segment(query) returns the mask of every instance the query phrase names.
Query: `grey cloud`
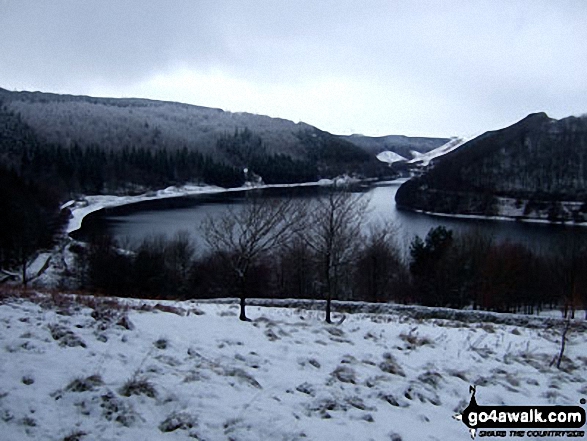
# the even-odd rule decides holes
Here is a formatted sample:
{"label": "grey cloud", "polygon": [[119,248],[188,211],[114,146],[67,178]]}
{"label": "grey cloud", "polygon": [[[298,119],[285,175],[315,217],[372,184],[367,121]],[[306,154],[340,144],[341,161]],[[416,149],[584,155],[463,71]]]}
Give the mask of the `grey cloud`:
{"label": "grey cloud", "polygon": [[90,2],[71,0],[61,0],[54,2],[6,2],[1,6],[0,37],[5,43],[0,59],[12,75],[47,76],[88,79],[96,78],[108,81],[129,81],[144,77],[181,59],[178,49],[188,41],[191,56],[204,62],[213,56],[218,47],[206,43],[210,34],[205,22],[195,24],[189,19],[199,16],[197,2],[176,3],[177,9],[165,8],[165,2],[119,1],[110,0]]}
{"label": "grey cloud", "polygon": [[[58,0],[52,1],[0,0],[0,87],[32,85],[51,90],[83,90],[85,83],[120,89],[179,67],[205,73],[217,69],[230,76],[259,84],[280,83],[296,85],[317,79],[345,78],[372,90],[371,96],[388,97],[390,90],[401,89],[422,107],[412,120],[429,118],[427,133],[436,128],[442,136],[453,130],[474,129],[522,117],[527,109],[566,113],[582,113],[587,89],[584,79],[587,75],[587,30],[584,25],[587,15],[587,3],[580,1],[420,1],[405,2],[332,0],[316,1],[230,0],[100,1]],[[413,112],[414,106],[398,102],[398,111],[389,117],[406,122],[406,115],[400,115],[402,104]],[[373,102],[373,113],[380,107],[390,108],[381,102]],[[453,113],[449,117],[434,112]]]}

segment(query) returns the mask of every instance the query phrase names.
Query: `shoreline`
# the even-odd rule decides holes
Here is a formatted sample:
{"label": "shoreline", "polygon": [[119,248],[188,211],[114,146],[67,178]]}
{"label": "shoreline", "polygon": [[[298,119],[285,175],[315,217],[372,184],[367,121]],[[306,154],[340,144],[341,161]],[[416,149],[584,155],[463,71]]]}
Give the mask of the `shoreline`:
{"label": "shoreline", "polygon": [[456,219],[471,220],[500,221],[515,222],[546,225],[578,227],[587,227],[587,222],[580,222],[560,220],[558,221],[551,221],[547,219],[513,216],[500,215],[496,216],[489,216],[466,214],[452,214],[428,211],[419,209],[415,209],[402,205],[395,205],[398,209],[426,215],[434,217],[440,217]]}
{"label": "shoreline", "polygon": [[[343,176],[332,179],[322,179],[318,181],[289,184],[271,184],[247,185],[239,187],[227,188],[209,185],[201,185],[187,184],[179,187],[171,186],[161,190],[149,191],[143,194],[134,196],[96,195],[85,196],[79,200],[71,200],[61,205],[60,210],[69,209],[71,213],[65,232],[66,236],[71,237],[70,234],[80,229],[85,217],[103,209],[131,205],[136,203],[191,196],[238,192],[261,189],[307,187],[328,186],[337,185],[341,183],[350,183],[371,182],[371,179],[361,180]],[[451,214],[411,208],[403,205],[397,205],[398,209],[435,217],[469,220],[502,221],[545,225],[587,227],[587,221],[577,222],[570,220],[553,221],[542,218],[535,218],[516,215],[509,216],[505,214],[490,216],[467,214]],[[394,180],[385,180],[381,182],[392,182],[401,181],[402,177]]]}
{"label": "shoreline", "polygon": [[[356,183],[369,181],[344,176],[333,179],[324,179],[314,182],[290,184],[274,184],[252,185],[230,188],[226,188],[209,185],[186,184],[180,187],[174,186],[133,196],[97,195],[84,196],[77,200],[71,200],[62,204],[60,210],[70,210],[70,217],[64,230],[60,233],[56,243],[51,249],[40,250],[27,266],[28,276],[30,283],[45,287],[54,287],[58,278],[55,274],[56,268],[56,261],[61,261],[61,265],[67,266],[66,260],[71,260],[65,256],[71,253],[66,250],[68,244],[77,242],[70,234],[80,229],[86,216],[107,208],[118,207],[138,203],[190,196],[237,192],[259,189],[305,187],[330,186],[342,183]],[[21,274],[13,273],[4,275],[18,279]]]}
{"label": "shoreline", "polygon": [[337,185],[341,183],[357,183],[366,181],[347,177],[342,177],[333,179],[322,179],[318,181],[292,184],[272,184],[252,185],[230,188],[226,188],[208,185],[193,185],[187,184],[180,187],[171,186],[161,190],[150,191],[140,195],[132,196],[98,195],[85,196],[78,200],[71,200],[61,205],[60,210],[70,209],[71,216],[64,231],[66,236],[71,237],[70,234],[80,229],[86,216],[106,208],[117,207],[143,202],[190,196],[247,191],[258,189],[285,188],[327,186]]}

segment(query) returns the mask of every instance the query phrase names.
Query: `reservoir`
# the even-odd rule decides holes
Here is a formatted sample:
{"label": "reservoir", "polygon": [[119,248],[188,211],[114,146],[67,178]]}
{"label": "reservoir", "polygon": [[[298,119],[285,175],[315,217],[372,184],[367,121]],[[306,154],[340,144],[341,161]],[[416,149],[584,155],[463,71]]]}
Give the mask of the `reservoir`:
{"label": "reservoir", "polygon": [[[313,185],[308,187],[274,188],[195,195],[161,200],[154,200],[101,210],[85,218],[81,229],[72,235],[83,241],[93,234],[111,233],[123,246],[134,246],[147,236],[160,235],[171,237],[178,231],[187,231],[201,250],[205,248],[201,227],[203,221],[208,217],[225,216],[229,207],[235,210],[247,203],[247,199],[253,196],[268,198],[296,198],[309,205],[329,189]],[[370,225],[385,222],[393,226],[393,235],[404,252],[409,251],[409,244],[416,235],[424,238],[431,228],[443,226],[457,233],[479,232],[492,236],[496,241],[522,244],[538,252],[551,252],[571,240],[587,240],[587,227],[583,226],[477,219],[463,219],[434,216],[396,209],[395,194],[403,180],[360,185],[352,191],[361,193],[369,200],[364,231],[368,231]]]}

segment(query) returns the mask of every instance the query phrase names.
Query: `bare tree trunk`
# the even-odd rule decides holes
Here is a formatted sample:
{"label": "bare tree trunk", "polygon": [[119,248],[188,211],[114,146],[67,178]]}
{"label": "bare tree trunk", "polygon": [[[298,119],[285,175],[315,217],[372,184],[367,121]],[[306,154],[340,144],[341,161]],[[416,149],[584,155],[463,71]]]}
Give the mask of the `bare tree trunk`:
{"label": "bare tree trunk", "polygon": [[330,324],[332,323],[331,318],[331,311],[332,289],[333,289],[332,285],[331,272],[331,267],[330,256],[328,253],[325,260],[325,273],[324,271],[326,290],[326,309],[325,313],[326,313],[325,319],[326,323]]}
{"label": "bare tree trunk", "polygon": [[246,300],[245,296],[241,295],[240,300],[240,312],[239,319],[242,321],[249,321],[251,320],[246,317],[245,309],[246,305]]}
{"label": "bare tree trunk", "polygon": [[578,280],[574,279],[573,284],[572,296],[572,300],[571,307],[572,307],[571,314],[571,319],[575,319],[575,312],[577,307],[578,301],[577,285],[577,281]]}
{"label": "bare tree trunk", "polygon": [[565,327],[562,334],[561,341],[561,348],[556,365],[558,370],[559,368],[560,370],[560,365],[563,357],[566,343],[566,336],[570,328],[570,320],[565,321]]}
{"label": "bare tree trunk", "polygon": [[27,259],[25,258],[24,257],[21,264],[22,280],[22,284],[26,289],[28,281],[27,276]]}
{"label": "bare tree trunk", "polygon": [[334,189],[317,201],[316,205],[312,207],[310,218],[307,223],[308,227],[304,232],[303,238],[316,255],[324,276],[324,290],[321,294],[326,295],[326,314],[325,321],[331,324],[331,303],[333,299],[338,299],[339,291],[339,285],[338,274],[340,270],[350,264],[356,257],[360,242],[360,229],[368,201],[359,195],[355,195]]}
{"label": "bare tree trunk", "polygon": [[245,309],[246,307],[246,277],[242,277],[240,281],[240,312],[239,319],[242,321],[249,321],[251,320],[247,318]]}

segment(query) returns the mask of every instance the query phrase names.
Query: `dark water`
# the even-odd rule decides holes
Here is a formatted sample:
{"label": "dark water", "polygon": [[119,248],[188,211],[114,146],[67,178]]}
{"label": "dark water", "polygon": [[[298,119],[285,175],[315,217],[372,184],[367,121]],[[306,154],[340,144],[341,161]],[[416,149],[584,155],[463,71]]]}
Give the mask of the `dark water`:
{"label": "dark water", "polygon": [[[587,227],[486,220],[458,219],[432,216],[400,210],[395,207],[394,196],[401,182],[394,181],[363,187],[357,190],[364,193],[369,200],[368,223],[376,223],[382,221],[390,221],[395,227],[395,236],[403,249],[407,250],[409,243],[415,235],[424,237],[431,228],[442,225],[458,233],[478,231],[492,236],[499,241],[507,241],[523,244],[540,252],[550,252],[570,240],[587,240]],[[163,234],[169,237],[182,230],[190,233],[198,245],[203,246],[199,227],[207,216],[217,216],[226,215],[225,210],[230,206],[236,209],[246,203],[250,193],[241,191],[209,195],[201,195],[148,202],[110,209],[95,213],[86,218],[76,237],[83,239],[94,233],[109,232],[124,244],[135,245],[148,236]],[[291,197],[304,200],[309,204],[325,190],[317,187],[300,187],[296,188],[255,190],[270,198]]]}

